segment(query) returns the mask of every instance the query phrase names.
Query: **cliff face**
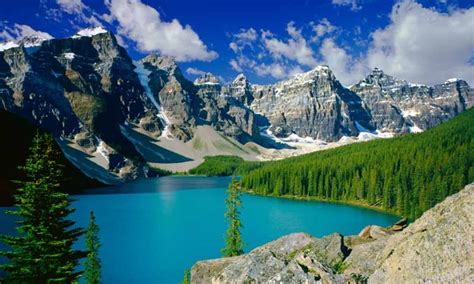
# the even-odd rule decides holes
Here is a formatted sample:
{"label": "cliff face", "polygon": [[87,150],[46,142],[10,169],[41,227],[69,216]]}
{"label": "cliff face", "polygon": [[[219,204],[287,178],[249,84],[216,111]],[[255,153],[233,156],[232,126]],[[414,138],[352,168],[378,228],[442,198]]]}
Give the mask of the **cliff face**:
{"label": "cliff face", "polygon": [[325,141],[333,141],[338,140],[343,136],[357,136],[361,128],[374,131],[367,109],[363,107],[361,99],[356,94],[342,86],[327,66],[320,66],[309,72],[297,75],[295,78],[269,86],[253,86],[254,98],[250,106],[253,111],[260,114],[267,118],[270,124],[270,129],[276,137],[286,137],[294,133],[301,137],[309,137]]}
{"label": "cliff face", "polygon": [[[357,139],[361,132],[371,132],[370,137],[385,137],[428,129],[474,105],[474,92],[464,80],[451,80],[432,87],[412,84],[392,77],[376,69],[366,78],[349,89],[342,86],[328,66],[318,66],[310,71],[271,85],[252,85],[242,73],[231,83],[223,86],[213,74],[206,74],[192,82],[185,78],[173,58],[150,55],[137,62],[133,61],[124,48],[119,45],[114,35],[100,28],[83,30],[71,38],[51,39],[27,38],[0,50],[0,108],[22,117],[53,134],[67,158],[85,174],[108,184],[118,183],[148,175],[147,165],[165,167],[175,161],[193,161],[196,165],[205,155],[230,154],[222,149],[215,151],[208,150],[231,144],[242,150],[247,142],[252,142],[252,150],[239,155],[244,158],[256,159],[260,155],[271,157],[280,155],[279,149],[296,149],[291,145],[281,145],[287,141],[304,141],[304,146],[292,153],[284,152],[283,156],[304,153],[327,142],[335,142],[346,136]],[[203,128],[221,138],[202,148],[199,132]]]}
{"label": "cliff face", "polygon": [[196,262],[192,269],[192,283],[291,283],[359,283],[367,281],[371,283],[384,283],[451,282],[470,283],[474,281],[474,260],[473,243],[474,221],[474,183],[457,193],[451,196],[425,213],[407,228],[405,223],[401,222],[387,228],[369,226],[363,229],[359,235],[345,237],[336,233],[322,238],[315,238],[307,234],[299,233],[289,235],[255,249],[241,256]]}

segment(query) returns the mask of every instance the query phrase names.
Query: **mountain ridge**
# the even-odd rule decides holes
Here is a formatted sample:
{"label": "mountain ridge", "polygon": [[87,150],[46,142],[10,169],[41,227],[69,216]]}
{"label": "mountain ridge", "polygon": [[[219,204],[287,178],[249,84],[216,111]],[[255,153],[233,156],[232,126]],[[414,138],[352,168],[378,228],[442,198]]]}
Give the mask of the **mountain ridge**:
{"label": "mountain ridge", "polygon": [[474,92],[464,80],[452,80],[432,87],[407,83],[387,75],[378,68],[351,88],[344,87],[337,79],[328,66],[320,66],[289,79],[269,85],[252,85],[244,75],[240,74],[229,85],[222,85],[214,75],[208,73],[192,82],[186,78],[172,58],[149,55],[138,61],[133,61],[112,33],[100,28],[91,28],[79,32],[72,37],[63,39],[33,39],[19,42],[0,50],[0,107],[25,118],[53,134],[67,157],[86,174],[108,184],[118,183],[149,175],[147,166],[176,170],[184,170],[198,165],[206,155],[237,155],[250,160],[270,159],[312,151],[328,144],[337,145],[341,140],[354,141],[421,131],[436,125],[474,105]]}

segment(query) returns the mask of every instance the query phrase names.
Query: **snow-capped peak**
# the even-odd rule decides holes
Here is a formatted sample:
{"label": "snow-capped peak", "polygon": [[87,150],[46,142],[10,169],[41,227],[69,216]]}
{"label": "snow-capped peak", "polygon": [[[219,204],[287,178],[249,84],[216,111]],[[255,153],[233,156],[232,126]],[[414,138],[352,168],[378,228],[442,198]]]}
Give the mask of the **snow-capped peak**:
{"label": "snow-capped peak", "polygon": [[0,52],[11,48],[19,47],[20,46],[16,43],[12,41],[7,41],[9,42],[0,43]]}
{"label": "snow-capped peak", "polygon": [[102,27],[95,27],[93,28],[88,28],[81,30],[73,36],[73,38],[84,37],[91,37],[100,34],[109,32]]}
{"label": "snow-capped peak", "polygon": [[444,83],[454,83],[460,80],[461,79],[455,78],[451,78],[445,81],[447,82]]}
{"label": "snow-capped peak", "polygon": [[237,76],[232,83],[233,85],[245,83],[247,80],[246,76],[242,73],[241,73],[238,75]]}
{"label": "snow-capped peak", "polygon": [[320,72],[325,72],[330,71],[330,69],[328,65],[319,65],[317,66],[312,70]]}
{"label": "snow-capped peak", "polygon": [[18,44],[25,47],[26,48],[38,46],[40,46],[44,41],[53,39],[53,37],[48,35],[46,36],[35,35],[37,34],[33,35],[31,35],[23,37],[22,39],[18,41]]}

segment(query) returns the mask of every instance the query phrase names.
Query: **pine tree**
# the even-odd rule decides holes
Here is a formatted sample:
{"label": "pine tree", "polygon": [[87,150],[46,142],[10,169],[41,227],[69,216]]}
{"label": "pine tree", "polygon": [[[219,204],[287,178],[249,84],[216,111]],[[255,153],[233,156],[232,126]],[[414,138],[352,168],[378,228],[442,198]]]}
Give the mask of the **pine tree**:
{"label": "pine tree", "polygon": [[226,232],[225,237],[225,247],[221,251],[225,257],[235,256],[243,254],[243,248],[244,244],[241,238],[240,229],[242,226],[241,222],[239,218],[240,216],[239,207],[241,207],[241,202],[240,195],[239,184],[238,180],[233,176],[227,192],[228,196],[225,201],[227,207],[227,211],[225,215],[229,222],[229,226]]}
{"label": "pine tree", "polygon": [[185,284],[190,284],[191,282],[191,273],[189,269],[185,269],[184,274],[183,281],[180,283]]}
{"label": "pine tree", "polygon": [[0,254],[8,258],[10,263],[0,266],[8,274],[4,282],[23,283],[30,283],[73,282],[80,276],[80,272],[75,271],[75,267],[83,256],[83,252],[74,250],[72,246],[79,236],[83,234],[82,229],[72,228],[75,223],[67,218],[74,210],[70,205],[69,195],[57,191],[62,175],[62,165],[57,162],[60,154],[54,147],[54,140],[47,134],[38,133],[33,140],[29,155],[23,168],[26,174],[26,181],[18,182],[21,186],[15,198],[17,210],[8,212],[20,217],[17,228],[20,236],[2,236],[2,240],[11,247],[10,251],[0,252]]}
{"label": "pine tree", "polygon": [[87,251],[87,257],[85,263],[85,279],[88,284],[96,284],[100,283],[101,277],[101,262],[99,256],[100,241],[99,236],[99,226],[97,225],[95,217],[93,211],[90,212],[89,224],[85,234],[86,247]]}

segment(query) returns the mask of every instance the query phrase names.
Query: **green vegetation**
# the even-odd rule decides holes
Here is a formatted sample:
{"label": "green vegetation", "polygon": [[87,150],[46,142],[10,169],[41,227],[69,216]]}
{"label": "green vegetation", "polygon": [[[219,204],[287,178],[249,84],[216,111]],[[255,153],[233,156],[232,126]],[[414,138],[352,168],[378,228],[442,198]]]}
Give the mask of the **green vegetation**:
{"label": "green vegetation", "polygon": [[243,250],[244,244],[241,238],[240,229],[242,226],[240,219],[240,214],[239,207],[242,206],[240,197],[239,182],[235,177],[232,177],[232,180],[227,192],[228,192],[228,196],[225,201],[227,209],[225,216],[229,222],[229,226],[226,232],[225,237],[225,247],[221,250],[224,256],[228,257],[235,256],[243,254]]}
{"label": "green vegetation", "polygon": [[73,249],[73,244],[83,232],[80,228],[72,228],[75,223],[67,218],[75,210],[70,207],[70,200],[68,194],[57,192],[63,173],[63,166],[57,162],[61,154],[54,148],[55,142],[51,136],[38,133],[34,139],[26,162],[22,169],[26,175],[26,181],[18,182],[21,186],[16,197],[17,210],[7,212],[21,217],[17,227],[19,236],[5,236],[1,238],[12,250],[0,252],[0,254],[8,258],[9,263],[0,266],[8,274],[5,282],[12,283],[49,283],[53,282],[68,283],[76,281],[82,272],[75,271],[76,266],[85,253]]}
{"label": "green vegetation", "polygon": [[234,156],[208,156],[204,158],[204,162],[197,167],[189,171],[189,174],[195,175],[214,176],[220,176],[241,175],[257,168],[261,166],[263,162],[256,162],[244,161],[242,158]]}
{"label": "green vegetation", "polygon": [[184,272],[183,282],[182,280],[181,284],[190,284],[191,282],[191,273],[189,269],[186,269]]}
{"label": "green vegetation", "polygon": [[85,275],[86,283],[91,284],[96,284],[100,283],[101,277],[101,262],[99,256],[100,241],[99,236],[99,226],[97,225],[95,217],[93,211],[90,212],[89,224],[85,234],[85,238],[87,253],[87,257],[84,265],[85,269],[84,273]]}
{"label": "green vegetation", "polygon": [[474,180],[474,109],[470,109],[451,120],[421,134],[412,134],[397,138],[360,143],[264,164],[252,171],[243,174],[241,180],[242,189],[258,194],[307,198],[345,202],[378,207],[384,210],[414,219],[449,195],[455,193]]}
{"label": "green vegetation", "polygon": [[94,122],[97,118],[100,113],[104,112],[105,106],[105,101],[102,97],[90,94],[87,94],[79,92],[71,92],[69,93],[65,93],[66,98],[68,99],[74,112],[81,121],[86,125],[91,128],[94,126]]}

